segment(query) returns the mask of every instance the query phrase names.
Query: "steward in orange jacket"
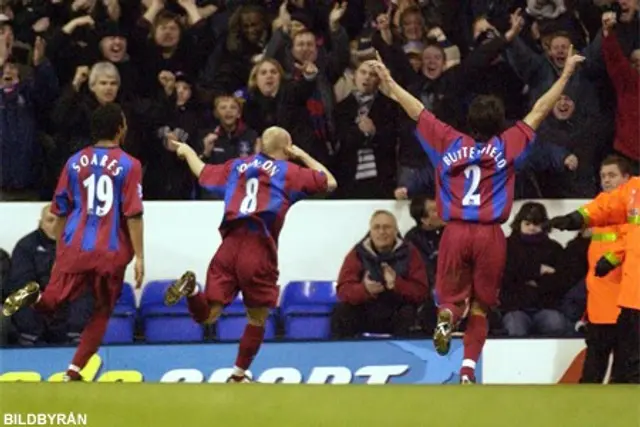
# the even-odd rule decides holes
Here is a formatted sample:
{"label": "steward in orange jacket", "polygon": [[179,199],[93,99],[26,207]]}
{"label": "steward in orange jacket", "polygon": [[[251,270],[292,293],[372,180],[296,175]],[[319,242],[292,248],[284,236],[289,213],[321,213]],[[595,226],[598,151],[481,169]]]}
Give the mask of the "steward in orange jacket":
{"label": "steward in orange jacket", "polygon": [[[624,261],[622,265],[622,278],[617,302],[621,310],[617,320],[616,329],[620,344],[616,357],[621,361],[613,366],[612,382],[629,383],[640,383],[640,177],[634,177],[625,184],[609,193],[601,193],[594,201],[567,215],[553,218],[548,225],[561,230],[577,230],[586,226],[626,225],[626,236],[624,240]],[[599,264],[601,270],[613,270],[616,259],[612,257],[603,257],[597,263],[596,272]]]}

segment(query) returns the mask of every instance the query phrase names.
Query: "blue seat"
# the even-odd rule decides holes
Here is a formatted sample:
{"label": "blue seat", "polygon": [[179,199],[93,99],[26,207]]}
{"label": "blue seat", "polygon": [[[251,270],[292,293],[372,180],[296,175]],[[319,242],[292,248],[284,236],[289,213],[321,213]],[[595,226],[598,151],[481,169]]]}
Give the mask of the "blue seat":
{"label": "blue seat", "polygon": [[121,294],[118,299],[111,317],[107,326],[107,329],[103,338],[103,344],[133,343],[134,339],[134,335],[136,315],[136,307],[134,291],[132,286],[124,282]]}
{"label": "blue seat", "polygon": [[204,330],[202,326],[193,320],[188,309],[186,298],[182,298],[176,305],[168,307],[164,303],[164,295],[167,288],[173,283],[170,279],[161,281],[154,281],[147,283],[143,290],[140,303],[140,313],[144,326],[145,340],[150,343],[159,342],[187,342],[202,341],[204,337]]}
{"label": "blue seat", "polygon": [[334,281],[295,281],[289,283],[284,290],[281,305],[281,313],[284,320],[285,337],[289,339],[327,339],[330,335],[330,317],[334,306],[337,301]]}
{"label": "blue seat", "polygon": [[[216,324],[216,335],[218,340],[226,341],[231,340],[235,341],[240,339],[247,323],[246,312],[243,302],[242,295],[240,293],[225,309]],[[268,318],[265,325],[265,339],[271,339],[275,338],[276,332],[276,315],[273,311]]]}

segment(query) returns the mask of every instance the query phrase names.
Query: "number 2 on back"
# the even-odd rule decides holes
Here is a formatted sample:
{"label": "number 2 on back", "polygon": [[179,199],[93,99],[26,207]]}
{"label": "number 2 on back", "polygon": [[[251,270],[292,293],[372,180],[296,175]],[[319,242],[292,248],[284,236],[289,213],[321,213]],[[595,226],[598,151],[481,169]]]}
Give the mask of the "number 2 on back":
{"label": "number 2 on back", "polygon": [[480,206],[481,202],[480,195],[478,189],[480,182],[481,174],[481,170],[479,166],[475,165],[471,165],[466,167],[464,171],[466,181],[471,180],[466,193],[462,201],[463,206]]}

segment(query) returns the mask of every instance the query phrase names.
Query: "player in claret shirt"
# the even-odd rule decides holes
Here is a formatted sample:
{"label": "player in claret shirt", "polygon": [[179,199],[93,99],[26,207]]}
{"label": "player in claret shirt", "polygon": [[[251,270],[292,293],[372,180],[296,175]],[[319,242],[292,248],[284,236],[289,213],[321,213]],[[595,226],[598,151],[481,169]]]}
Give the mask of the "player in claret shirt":
{"label": "player in claret shirt", "polygon": [[[305,152],[292,144],[291,137],[286,130],[272,126],[262,134],[262,152],[247,158],[233,159],[221,165],[205,165],[188,145],[174,141],[177,155],[185,159],[202,187],[224,198],[224,215],[220,229],[223,240],[221,245],[211,261],[207,274],[205,293],[199,292],[194,274],[188,271],[166,291],[165,299],[166,305],[173,305],[183,297],[188,297],[188,306],[195,320],[201,323],[214,323],[220,315],[224,306],[229,305],[240,290],[247,310],[248,322],[240,342],[238,354],[232,375],[227,382],[250,382],[245,373],[260,348],[264,335],[264,325],[271,309],[277,306],[279,291],[277,283],[278,275],[277,249],[278,237],[284,223],[287,211],[293,204],[307,195],[334,190],[338,185],[328,169]],[[306,169],[286,160],[299,160],[308,167]]]}
{"label": "player in claret shirt", "polygon": [[122,289],[126,267],[135,255],[135,276],[137,288],[141,286],[144,273],[141,168],[140,162],[123,151],[119,146],[126,136],[127,128],[125,116],[118,104],[108,104],[95,110],[91,119],[91,134],[94,145],[85,148],[70,157],[60,175],[52,204],[51,211],[56,217],[54,228],[57,239],[57,252],[49,283],[42,294],[37,283],[32,282],[10,295],[4,303],[3,314],[8,317],[23,307],[32,305],[34,309],[47,313],[53,313],[60,304],[78,297],[89,288],[93,292],[95,299],[94,313],[82,333],[79,345],[65,376],[66,381],[82,380],[80,372],[92,355],[96,353],[105,333],[109,318]]}
{"label": "player in claret shirt", "polygon": [[561,76],[545,95],[540,98],[526,117],[504,131],[504,108],[500,100],[491,96],[478,96],[469,107],[468,124],[471,129],[471,135],[463,134],[437,119],[421,102],[406,91],[392,79],[388,70],[380,61],[373,64],[381,80],[381,90],[401,105],[409,117],[417,121],[416,135],[436,171],[436,198],[439,215],[447,224],[440,243],[436,281],[436,294],[439,305],[437,326],[434,332],[435,349],[443,355],[448,353],[452,333],[462,318],[469,316],[464,339],[464,359],[460,373],[461,383],[475,383],[475,366],[484,345],[488,331],[486,316],[488,310],[496,305],[506,259],[506,241],[500,225],[509,218],[514,195],[515,165],[525,157],[528,147],[535,139],[535,131],[557,102],[576,67],[584,58],[571,52]]}

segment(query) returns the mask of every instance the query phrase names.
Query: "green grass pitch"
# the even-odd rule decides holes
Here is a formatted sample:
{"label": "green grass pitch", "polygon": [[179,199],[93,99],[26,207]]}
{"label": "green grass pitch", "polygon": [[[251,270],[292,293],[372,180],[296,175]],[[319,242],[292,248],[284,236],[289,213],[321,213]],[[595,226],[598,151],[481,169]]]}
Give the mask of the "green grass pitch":
{"label": "green grass pitch", "polygon": [[640,386],[594,386],[562,385],[540,386],[497,386],[475,385],[465,386],[335,385],[195,384],[58,383],[2,383],[0,387],[0,408],[2,413],[87,413],[88,426],[130,427],[194,427],[198,426],[307,427],[321,426],[378,427],[420,427],[424,426],[469,427],[635,427],[640,426]]}

